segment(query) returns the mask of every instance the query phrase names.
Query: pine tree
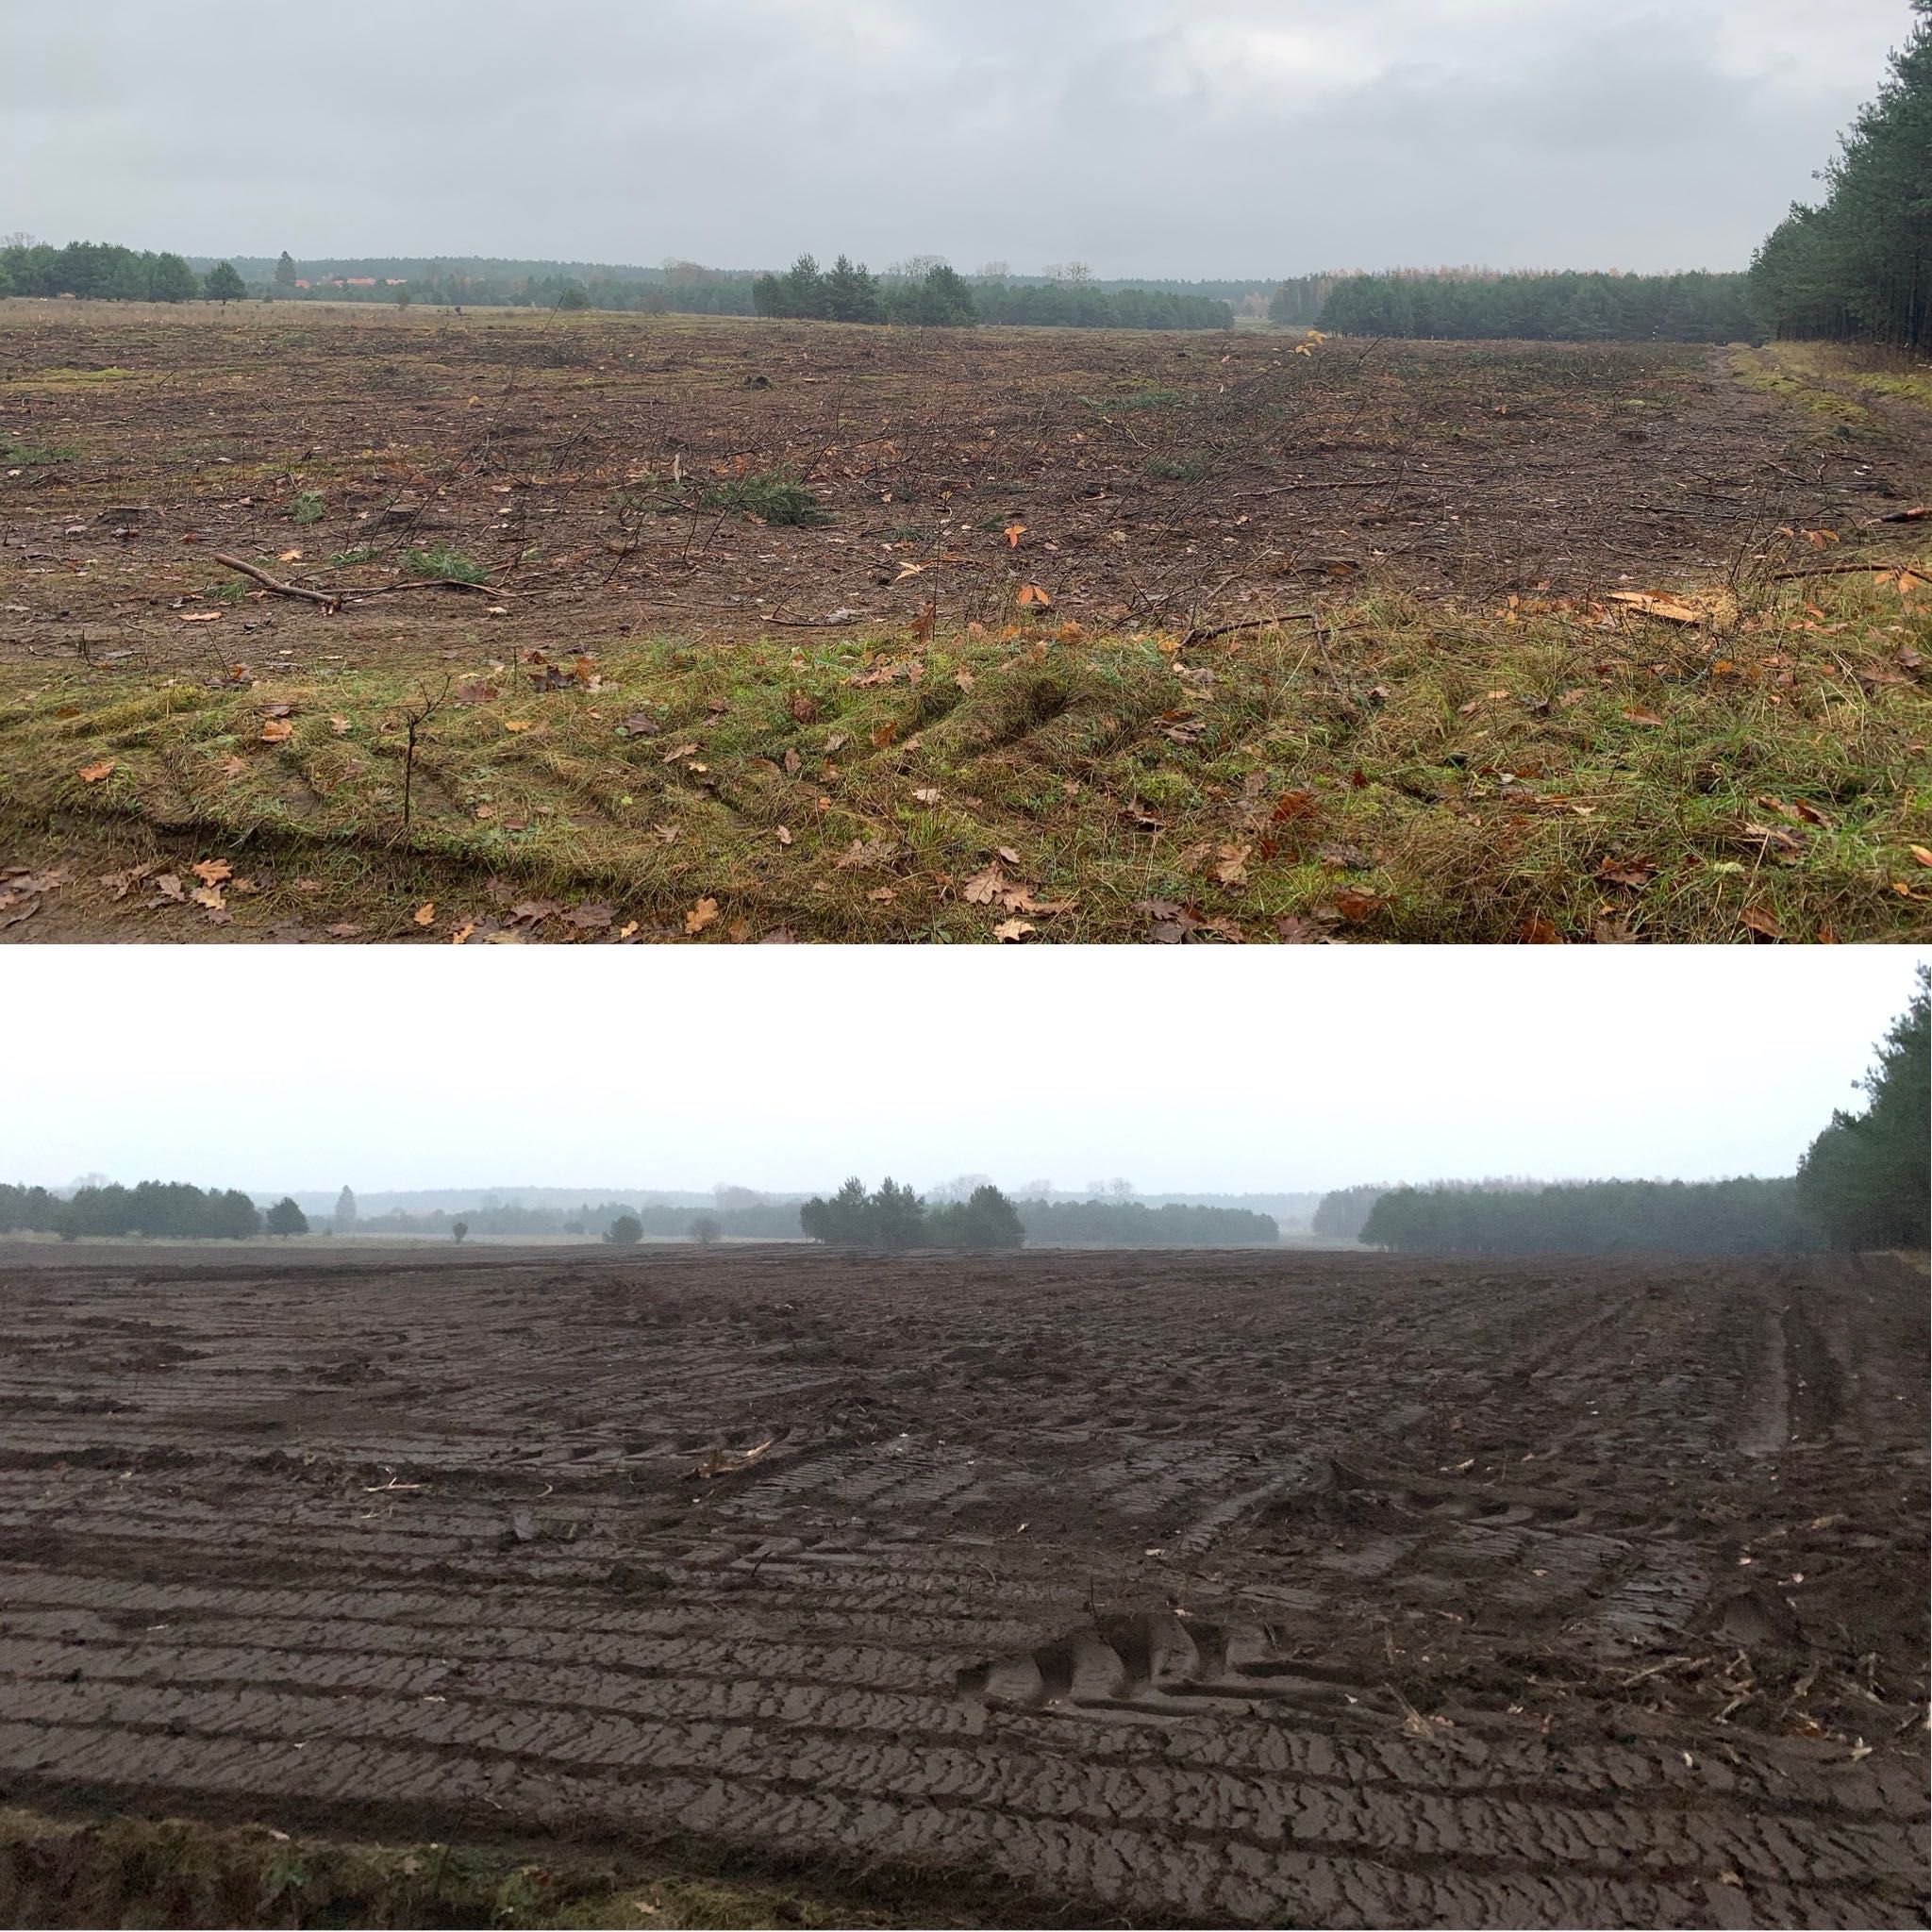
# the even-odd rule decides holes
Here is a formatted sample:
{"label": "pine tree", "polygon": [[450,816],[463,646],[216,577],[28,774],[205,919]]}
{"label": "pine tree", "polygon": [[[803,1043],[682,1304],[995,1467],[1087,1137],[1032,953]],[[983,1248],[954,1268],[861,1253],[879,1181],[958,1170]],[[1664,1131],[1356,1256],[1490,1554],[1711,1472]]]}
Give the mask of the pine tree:
{"label": "pine tree", "polygon": [[333,1224],[336,1233],[352,1233],[358,1222],[358,1210],[356,1199],[350,1188],[344,1185],[340,1193],[334,1209]]}
{"label": "pine tree", "polygon": [[245,285],[230,262],[218,262],[208,273],[204,283],[204,299],[217,301],[225,306],[228,301],[243,299],[246,294]]}
{"label": "pine tree", "polygon": [[1877,1063],[1861,1083],[1870,1103],[1861,1114],[1839,1111],[1805,1155],[1797,1179],[1800,1199],[1824,1226],[1834,1248],[1926,1248],[1928,1241],[1928,1164],[1932,1164],[1932,973],[1921,967],[1914,998],[1877,1047]]}
{"label": "pine tree", "polygon": [[302,1208],[292,1198],[285,1196],[268,1210],[265,1223],[266,1232],[272,1235],[284,1237],[308,1233],[308,1222]]}
{"label": "pine tree", "polygon": [[1798,204],[1758,249],[1750,275],[1752,301],[1762,320],[1779,336],[1811,336],[1871,341],[1924,350],[1932,345],[1932,0],[1913,0],[1918,22],[1907,44],[1891,57],[1890,71],[1874,100],[1862,108],[1824,175],[1830,192],[1822,207]]}
{"label": "pine tree", "polygon": [[201,283],[184,258],[177,254],[162,253],[155,258],[149,275],[148,296],[153,300],[173,303],[195,299],[200,292]]}

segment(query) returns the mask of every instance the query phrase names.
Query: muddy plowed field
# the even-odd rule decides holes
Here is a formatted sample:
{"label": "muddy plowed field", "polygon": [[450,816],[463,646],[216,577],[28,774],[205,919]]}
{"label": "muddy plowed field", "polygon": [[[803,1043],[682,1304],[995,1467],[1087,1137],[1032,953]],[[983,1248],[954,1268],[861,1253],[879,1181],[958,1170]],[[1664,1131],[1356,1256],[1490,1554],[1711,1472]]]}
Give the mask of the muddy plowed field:
{"label": "muddy plowed field", "polygon": [[262,1251],[0,1249],[0,1794],[16,1805],[109,1805],[407,1835],[565,1834],[589,1842],[701,1840],[726,1857],[920,1871],[957,1880],[965,1916],[1001,1886],[1060,1918],[1256,1924],[1909,1925],[1925,1923],[1926,1286],[1900,1262],[1408,1262],[1374,1257],[1034,1253],[1001,1260],[852,1259],[787,1248],[643,1254],[326,1252],[318,1241],[297,1261]]}

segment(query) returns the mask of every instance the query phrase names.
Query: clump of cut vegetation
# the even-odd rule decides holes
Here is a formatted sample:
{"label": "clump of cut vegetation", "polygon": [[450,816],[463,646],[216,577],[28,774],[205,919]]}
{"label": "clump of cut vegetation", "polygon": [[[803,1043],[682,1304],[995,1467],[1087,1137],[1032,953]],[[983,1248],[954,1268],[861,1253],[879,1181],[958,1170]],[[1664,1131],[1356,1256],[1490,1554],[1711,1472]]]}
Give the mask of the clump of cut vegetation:
{"label": "clump of cut vegetation", "polygon": [[420,549],[410,549],[405,553],[402,562],[405,573],[410,576],[479,585],[486,580],[488,573],[485,567],[460,549],[445,542]]}
{"label": "clump of cut vegetation", "polygon": [[831,521],[818,495],[796,474],[781,469],[771,470],[703,483],[691,479],[656,478],[639,487],[616,491],[609,499],[610,509],[623,521],[649,514],[673,515],[708,512],[746,517],[770,525],[810,527]]}
{"label": "clump of cut vegetation", "polygon": [[777,469],[709,484],[698,497],[699,507],[750,517],[770,525],[809,526],[830,521],[817,495],[796,476]]}

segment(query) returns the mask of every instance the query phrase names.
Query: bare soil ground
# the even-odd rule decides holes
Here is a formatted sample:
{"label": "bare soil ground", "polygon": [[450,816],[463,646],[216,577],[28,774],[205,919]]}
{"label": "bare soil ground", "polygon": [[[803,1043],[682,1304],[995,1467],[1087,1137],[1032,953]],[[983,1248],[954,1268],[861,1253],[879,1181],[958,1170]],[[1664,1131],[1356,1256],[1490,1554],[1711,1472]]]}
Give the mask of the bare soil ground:
{"label": "bare soil ground", "polygon": [[[1267,938],[1343,927],[1361,939],[1910,937],[1927,923],[1908,849],[1927,837],[1924,577],[1780,578],[1821,564],[1924,562],[1923,525],[1886,522],[1932,493],[1932,410],[1908,374],[1877,390],[1824,364],[1674,346],[1300,342],[1282,336],[903,331],[719,320],[240,312],[181,320],[0,304],[0,826],[43,915],[25,938],[576,937],[985,938],[1015,915],[1032,939]],[[211,838],[256,891],[217,907],[94,882],[206,858]],[[732,508],[730,492],[778,471],[809,488],[824,521],[786,525]],[[554,898],[611,908],[609,923],[504,922],[501,907]],[[1613,599],[1666,589],[1707,598],[1690,627]],[[339,607],[275,594],[216,555],[341,597]],[[405,718],[444,692],[404,787]],[[1287,832],[1256,805],[1319,794]],[[1004,850],[1004,897],[964,891]]]}
{"label": "bare soil ground", "polygon": [[[389,318],[348,326],[336,315],[212,322],[45,321],[48,304],[0,313],[5,426],[22,443],[75,453],[10,479],[11,562],[53,565],[11,642],[103,625],[192,663],[216,643],[170,625],[175,600],[213,576],[204,554],[304,552],[291,581],[382,582],[325,559],[368,544],[372,569],[438,541],[464,550],[537,606],[509,613],[543,631],[575,627],[577,611],[698,637],[756,637],[772,614],[821,620],[839,608],[892,630],[912,624],[937,595],[942,620],[1008,622],[1020,582],[1039,583],[1062,619],[1182,625],[1381,568],[1413,590],[1579,593],[1730,568],[1782,523],[1853,530],[1920,495],[1932,461],[1932,425],[1900,409],[1882,437],[1837,437],[1793,459],[1793,431],[1807,426],[1787,397],[1734,380],[1724,352],[1684,346],[1326,341],[1303,354],[1292,337],[1039,330],[920,331],[684,318]],[[802,528],[650,508],[674,474],[699,487],[782,469],[810,485],[830,521]],[[404,650],[464,637],[484,603],[429,594],[359,608],[326,631],[329,650]],[[242,616],[275,618],[275,647],[313,648],[296,609],[253,605]],[[303,491],[321,496],[319,520],[292,523]]]}
{"label": "bare soil ground", "polygon": [[0,1360],[0,1777],[8,1802],[56,1814],[90,1807],[477,1847],[547,1840],[553,1858],[694,1846],[754,1873],[789,1859],[882,1905],[939,1886],[954,1917],[1261,1924],[1909,1925],[1925,1924],[1926,1300],[1924,1276],[1896,1258],[1720,1263],[1417,1260],[1195,1253],[864,1260],[782,1249],[628,1256],[329,1252],[8,1248]]}

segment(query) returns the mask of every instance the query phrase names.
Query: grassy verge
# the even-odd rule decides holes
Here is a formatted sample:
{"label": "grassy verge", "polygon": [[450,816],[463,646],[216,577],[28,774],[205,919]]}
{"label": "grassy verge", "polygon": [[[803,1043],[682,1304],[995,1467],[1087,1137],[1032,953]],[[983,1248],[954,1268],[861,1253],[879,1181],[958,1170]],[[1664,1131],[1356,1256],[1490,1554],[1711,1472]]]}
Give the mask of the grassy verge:
{"label": "grassy verge", "polygon": [[642,1854],[606,1858],[569,1845],[385,1842],[331,1835],[284,1832],[260,1824],[220,1825],[180,1818],[72,1819],[0,1807],[0,1919],[12,1925],[77,1926],[650,1927],[970,1925],[1039,1923],[1039,1911],[993,1890],[976,1901],[935,1879],[879,1880],[866,1889],[819,1874],[786,1879],[735,1874],[698,1856],[684,1863]]}
{"label": "grassy verge", "polygon": [[1783,341],[1732,353],[1732,372],[1749,387],[1782,396],[1826,422],[1824,425],[1854,433],[1876,426],[1867,401],[1877,396],[1932,408],[1932,370],[1922,362],[1888,357],[1882,352],[1821,342]]}
{"label": "grassy verge", "polygon": [[[1393,941],[1908,939],[1932,931],[1932,771],[1924,655],[1932,654],[1932,584],[1860,569],[1694,600],[1705,622],[1675,623],[1616,601],[1468,609],[1373,596],[1324,622],[1233,632],[1182,648],[1172,636],[1081,637],[1071,626],[913,641],[822,631],[722,648],[628,641],[558,658],[496,657],[486,640],[458,666],[412,658],[331,674],[263,667],[232,684],[40,663],[0,671],[0,826],[51,862],[64,832],[145,836],[156,861],[122,899],[245,928],[332,909],[365,937],[1104,941],[1312,938]],[[184,869],[197,859],[229,874],[204,885]]]}

